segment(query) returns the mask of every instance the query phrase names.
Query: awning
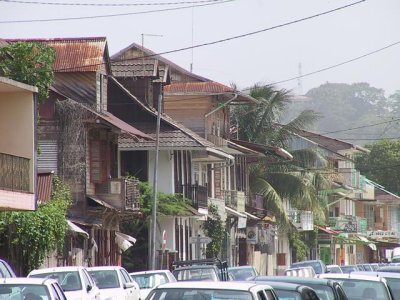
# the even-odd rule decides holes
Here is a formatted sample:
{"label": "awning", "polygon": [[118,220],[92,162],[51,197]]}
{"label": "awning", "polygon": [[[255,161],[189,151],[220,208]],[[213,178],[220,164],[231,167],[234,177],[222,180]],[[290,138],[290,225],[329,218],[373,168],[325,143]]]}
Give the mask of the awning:
{"label": "awning", "polygon": [[136,239],[133,237],[123,233],[119,232],[115,232],[115,240],[119,247],[122,251],[125,251],[131,247],[135,242],[136,244]]}
{"label": "awning", "polygon": [[376,245],[371,241],[367,239],[367,238],[363,236],[357,235],[357,236],[361,241],[365,242],[368,246],[368,247],[374,251],[378,250],[377,249]]}
{"label": "awning", "polygon": [[272,154],[278,156],[287,160],[292,160],[293,156],[286,150],[282,148],[268,145],[265,145],[248,142],[240,140],[231,139],[231,141],[235,143],[243,146],[252,150],[259,152],[263,154]]}
{"label": "awning", "polygon": [[335,234],[339,234],[341,232],[337,231],[327,228],[322,227],[315,225],[315,227],[316,227],[320,230],[328,234],[335,235]]}
{"label": "awning", "polygon": [[69,220],[67,220],[68,227],[69,231],[74,232],[83,236],[88,239],[89,238],[89,234],[85,231],[73,223]]}
{"label": "awning", "polygon": [[213,154],[219,157],[225,158],[233,161],[235,160],[233,156],[220,150],[214,148],[208,147],[206,148],[207,152],[209,152],[212,156]]}
{"label": "awning", "polygon": [[237,211],[226,206],[225,207],[225,211],[228,212],[226,213],[237,217],[246,218],[248,217],[244,214]]}
{"label": "awning", "polygon": [[114,210],[118,210],[118,209],[104,201],[93,195],[86,195],[87,197],[88,198],[92,200],[98,204],[104,207]]}
{"label": "awning", "polygon": [[256,220],[260,220],[262,219],[258,217],[251,214],[247,212],[244,212],[245,215],[250,219]]}
{"label": "awning", "polygon": [[95,227],[101,227],[102,225],[102,220],[97,218],[89,217],[85,217],[69,216],[68,218],[71,222],[86,226]]}

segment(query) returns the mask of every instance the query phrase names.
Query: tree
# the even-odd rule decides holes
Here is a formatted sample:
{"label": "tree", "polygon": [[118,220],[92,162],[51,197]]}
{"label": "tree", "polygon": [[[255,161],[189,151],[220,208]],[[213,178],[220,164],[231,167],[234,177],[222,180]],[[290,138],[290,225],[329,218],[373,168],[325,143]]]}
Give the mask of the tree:
{"label": "tree", "polygon": [[[324,208],[318,196],[318,191],[327,185],[328,181],[320,174],[309,171],[307,168],[316,164],[326,164],[325,160],[317,153],[309,150],[293,151],[294,158],[293,162],[275,160],[273,164],[265,160],[253,166],[250,173],[251,190],[262,195],[264,199],[264,206],[276,215],[281,224],[289,224],[287,215],[283,205],[283,199],[287,199],[296,208],[300,209],[311,208],[320,219],[324,219]],[[239,138],[247,141],[264,144],[285,147],[289,136],[299,130],[305,129],[318,119],[319,115],[310,110],[304,111],[284,125],[279,124],[290,103],[291,99],[289,92],[285,90],[277,90],[271,86],[265,86],[255,85],[250,91],[250,95],[259,101],[255,107],[239,107],[234,110],[233,115],[238,124],[237,133]]]}
{"label": "tree", "polygon": [[221,217],[218,212],[217,207],[213,205],[209,205],[209,211],[210,217],[205,221],[203,226],[207,236],[211,238],[211,242],[207,245],[206,256],[209,258],[217,258],[221,252],[223,243],[225,236],[225,230],[222,222]]}
{"label": "tree", "polygon": [[400,140],[382,140],[373,144],[365,146],[371,153],[359,155],[356,159],[356,169],[360,170],[367,178],[378,183],[383,186],[388,190],[400,196],[400,188],[399,184],[400,180]]}
{"label": "tree", "polygon": [[63,249],[65,235],[67,228],[66,212],[71,200],[69,188],[65,185],[56,177],[53,180],[54,191],[49,202],[39,205],[37,211],[27,212],[0,212],[0,241],[7,257],[19,275],[25,276],[33,269],[39,268],[43,262],[45,257],[54,251]]}
{"label": "tree", "polygon": [[43,103],[48,97],[48,92],[53,80],[53,73],[52,69],[55,58],[55,50],[41,43],[23,42],[16,42],[1,48],[0,49],[0,74],[5,77],[7,77],[20,82],[35,86],[39,89],[38,98],[39,103]]}

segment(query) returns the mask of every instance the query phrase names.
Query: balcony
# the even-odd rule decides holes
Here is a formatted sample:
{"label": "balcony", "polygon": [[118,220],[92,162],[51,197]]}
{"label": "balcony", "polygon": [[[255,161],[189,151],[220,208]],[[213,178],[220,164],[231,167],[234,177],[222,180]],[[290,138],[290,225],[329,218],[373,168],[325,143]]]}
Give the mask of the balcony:
{"label": "balcony", "polygon": [[237,193],[239,193],[235,190],[223,190],[222,192],[224,197],[225,203],[225,205],[233,209],[237,210],[238,206],[238,197]]}
{"label": "balcony", "polygon": [[310,211],[305,211],[293,209],[291,209],[287,211],[288,217],[289,219],[296,228],[300,231],[307,231],[312,230],[314,229],[313,222],[313,213]]}
{"label": "balcony", "polygon": [[103,200],[107,203],[116,208],[120,210],[136,211],[140,209],[140,203],[139,182],[138,180],[117,178],[113,178],[104,183],[96,184],[96,196]]}
{"label": "balcony", "polygon": [[208,207],[208,190],[207,186],[203,186],[198,184],[187,184],[183,185],[179,185],[175,188],[177,193],[181,193],[184,197],[189,199],[192,200],[192,205],[197,209],[202,208],[207,209]]}
{"label": "balcony", "polygon": [[329,220],[329,224],[332,230],[337,230],[349,233],[366,233],[367,229],[367,218],[363,218],[350,215],[342,215],[338,217],[330,217]]}
{"label": "balcony", "polygon": [[30,170],[30,160],[26,158],[0,153],[0,189],[8,190],[12,191],[29,192]]}

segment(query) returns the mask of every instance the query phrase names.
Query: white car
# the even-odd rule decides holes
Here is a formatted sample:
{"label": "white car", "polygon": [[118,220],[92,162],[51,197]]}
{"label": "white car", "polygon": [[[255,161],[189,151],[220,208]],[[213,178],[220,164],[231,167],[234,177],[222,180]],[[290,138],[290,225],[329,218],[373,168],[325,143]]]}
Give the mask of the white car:
{"label": "white car", "polygon": [[29,278],[51,278],[57,280],[64,292],[68,300],[100,300],[100,291],[94,281],[88,273],[84,267],[70,266],[72,267],[58,267],[50,268],[38,269],[31,271],[28,275]]}
{"label": "white car", "polygon": [[4,299],[17,300],[21,299],[26,300],[67,300],[66,296],[57,281],[52,279],[34,278],[8,278],[6,279],[2,279],[0,285],[0,299]]}
{"label": "white car", "polygon": [[89,273],[94,279],[100,290],[101,300],[136,300],[140,299],[139,290],[139,285],[132,279],[127,271],[123,267],[115,266],[103,266],[101,267],[91,267],[87,269]]}
{"label": "white car", "polygon": [[278,298],[272,287],[266,284],[261,284],[252,282],[224,281],[215,282],[211,281],[178,281],[178,282],[162,284],[154,288],[149,294],[146,300],[170,300],[185,299],[200,300],[223,299],[248,300],[256,300],[260,299],[271,300],[277,300]]}
{"label": "white car", "polygon": [[139,285],[140,289],[140,299],[145,299],[151,290],[156,286],[160,284],[171,282],[176,282],[177,280],[169,270],[152,270],[150,271],[145,271],[129,273],[132,279]]}
{"label": "white car", "polygon": [[388,287],[386,279],[381,277],[375,277],[366,275],[354,274],[326,273],[317,275],[318,278],[334,279],[335,281],[339,282],[346,294],[349,300],[378,300],[393,300],[393,296]]}

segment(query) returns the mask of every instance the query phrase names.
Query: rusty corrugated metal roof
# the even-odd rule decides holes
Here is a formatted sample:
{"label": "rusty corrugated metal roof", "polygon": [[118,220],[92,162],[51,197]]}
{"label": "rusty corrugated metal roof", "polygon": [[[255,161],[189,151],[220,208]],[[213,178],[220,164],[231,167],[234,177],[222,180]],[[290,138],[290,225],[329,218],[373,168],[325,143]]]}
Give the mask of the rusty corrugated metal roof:
{"label": "rusty corrugated metal roof", "polygon": [[204,94],[225,93],[227,92],[231,93],[235,91],[232,88],[217,82],[209,81],[211,82],[195,82],[179,83],[175,83],[168,85],[164,86],[164,92],[167,94],[191,94],[195,93]]}
{"label": "rusty corrugated metal roof", "polygon": [[56,72],[94,72],[99,70],[103,67],[104,61],[104,54],[107,49],[106,37],[83,37],[81,38],[65,38],[43,39],[5,39],[4,41],[11,43],[16,42],[36,42],[43,43],[53,48],[56,52],[56,59],[52,69]]}
{"label": "rusty corrugated metal roof", "polygon": [[55,175],[51,172],[46,172],[48,173],[39,173],[37,176],[37,190],[36,194],[37,198],[37,201],[42,202],[47,202],[51,199],[52,191],[52,183],[53,175]]}

